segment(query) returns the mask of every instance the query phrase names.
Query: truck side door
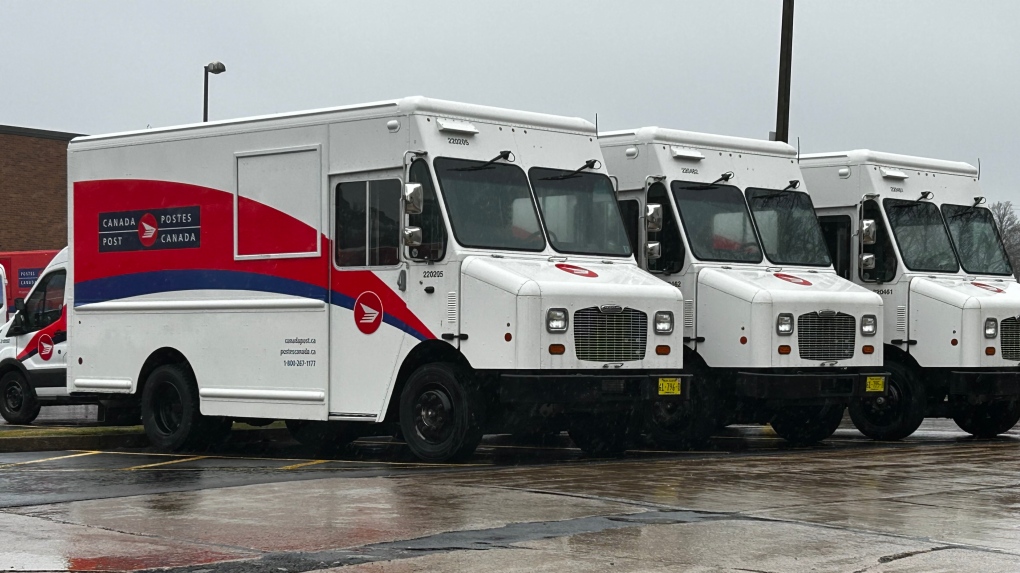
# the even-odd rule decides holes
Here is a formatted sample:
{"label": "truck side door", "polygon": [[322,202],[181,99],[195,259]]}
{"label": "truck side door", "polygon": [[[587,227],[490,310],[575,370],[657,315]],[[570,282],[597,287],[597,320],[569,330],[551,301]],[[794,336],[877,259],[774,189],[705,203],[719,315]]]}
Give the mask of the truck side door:
{"label": "truck side door", "polygon": [[24,306],[21,332],[14,337],[17,350],[17,356],[27,371],[29,384],[40,394],[40,389],[55,388],[66,388],[66,365],[67,335],[65,297],[65,287],[66,273],[65,269],[56,269],[43,276],[38,282],[26,301]]}

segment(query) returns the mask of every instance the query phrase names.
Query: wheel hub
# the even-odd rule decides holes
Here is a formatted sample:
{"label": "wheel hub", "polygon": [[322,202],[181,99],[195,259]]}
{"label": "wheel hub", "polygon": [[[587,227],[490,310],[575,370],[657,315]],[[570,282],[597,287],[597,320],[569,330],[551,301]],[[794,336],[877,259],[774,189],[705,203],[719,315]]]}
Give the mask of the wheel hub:
{"label": "wheel hub", "polygon": [[176,387],[168,383],[162,383],[156,394],[156,404],[154,414],[154,420],[159,431],[166,435],[170,435],[176,432],[180,428],[183,418],[183,401]]}
{"label": "wheel hub", "polygon": [[19,384],[11,384],[5,389],[4,396],[5,404],[10,411],[19,411],[22,407],[24,403],[24,396]]}
{"label": "wheel hub", "polygon": [[424,440],[431,442],[439,442],[446,438],[453,426],[452,421],[452,402],[446,393],[437,389],[432,389],[424,392],[419,396],[415,406],[416,417],[415,424],[417,432]]}

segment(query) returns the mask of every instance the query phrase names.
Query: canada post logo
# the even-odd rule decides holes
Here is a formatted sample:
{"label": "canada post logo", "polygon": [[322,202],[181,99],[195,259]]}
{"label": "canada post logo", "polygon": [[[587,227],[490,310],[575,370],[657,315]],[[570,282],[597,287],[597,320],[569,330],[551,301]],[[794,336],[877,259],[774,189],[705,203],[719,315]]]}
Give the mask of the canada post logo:
{"label": "canada post logo", "polygon": [[189,206],[161,209],[100,213],[99,218],[99,252],[105,252],[197,248],[201,246],[200,206]]}

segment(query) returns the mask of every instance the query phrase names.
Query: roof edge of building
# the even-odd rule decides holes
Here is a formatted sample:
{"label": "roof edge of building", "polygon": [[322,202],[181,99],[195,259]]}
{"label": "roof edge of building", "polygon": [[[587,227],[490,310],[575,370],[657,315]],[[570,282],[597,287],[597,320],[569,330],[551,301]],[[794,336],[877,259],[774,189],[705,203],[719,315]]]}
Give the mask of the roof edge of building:
{"label": "roof edge of building", "polygon": [[68,141],[83,134],[47,130],[5,125],[0,125],[0,135],[13,135],[57,140]]}

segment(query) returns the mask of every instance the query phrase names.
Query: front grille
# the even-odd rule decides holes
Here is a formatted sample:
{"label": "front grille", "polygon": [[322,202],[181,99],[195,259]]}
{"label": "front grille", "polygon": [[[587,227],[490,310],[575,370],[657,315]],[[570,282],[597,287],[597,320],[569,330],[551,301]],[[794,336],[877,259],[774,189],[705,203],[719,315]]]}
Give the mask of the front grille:
{"label": "front grille", "polygon": [[1001,354],[1004,359],[1009,360],[1020,360],[1020,321],[1014,317],[1004,319],[1000,322]]}
{"label": "front grille", "polygon": [[642,360],[645,355],[647,340],[647,315],[639,310],[627,308],[618,313],[602,313],[598,307],[590,307],[575,311],[573,319],[573,328],[575,351],[578,359],[591,361],[614,362]]}
{"label": "front grille", "polygon": [[827,312],[823,313],[814,312],[800,315],[797,321],[798,342],[800,357],[807,360],[846,360],[854,357],[856,328],[856,322],[854,317],[848,314]]}

